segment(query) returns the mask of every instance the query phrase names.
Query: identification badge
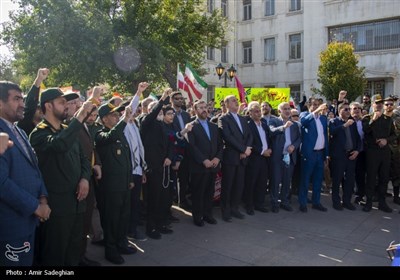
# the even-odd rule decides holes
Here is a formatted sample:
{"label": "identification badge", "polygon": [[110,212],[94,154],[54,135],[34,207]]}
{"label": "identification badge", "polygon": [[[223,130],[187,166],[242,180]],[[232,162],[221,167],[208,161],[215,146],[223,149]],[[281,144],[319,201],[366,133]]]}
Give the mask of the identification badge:
{"label": "identification badge", "polygon": [[117,155],[121,155],[121,150],[119,149],[117,149]]}

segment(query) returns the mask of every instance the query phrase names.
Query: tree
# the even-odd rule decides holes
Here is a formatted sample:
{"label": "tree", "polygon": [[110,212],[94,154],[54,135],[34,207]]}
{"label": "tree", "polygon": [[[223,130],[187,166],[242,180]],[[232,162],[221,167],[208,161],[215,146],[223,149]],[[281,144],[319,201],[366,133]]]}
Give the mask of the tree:
{"label": "tree", "polygon": [[331,100],[338,97],[339,90],[347,90],[347,98],[350,102],[363,94],[366,86],[366,82],[364,70],[364,67],[358,67],[358,57],[354,54],[354,50],[351,44],[344,42],[332,42],[326,47],[328,48],[320,53],[320,64],[318,70],[318,77],[317,81],[321,84],[321,90],[316,89],[315,91],[326,97],[327,100]]}
{"label": "tree", "polygon": [[188,60],[195,66],[201,66],[206,46],[219,47],[224,36],[227,23],[218,10],[210,14],[205,13],[204,1],[194,0],[65,0],[18,0],[20,7],[11,17],[12,23],[6,25],[0,38],[12,48],[15,54],[16,64],[23,74],[34,73],[40,67],[47,67],[52,70],[47,82],[53,85],[72,85],[84,88],[100,83],[108,83],[113,90],[133,92],[138,82],[146,80],[156,85],[165,84],[176,89],[176,68],[177,62],[183,63]]}

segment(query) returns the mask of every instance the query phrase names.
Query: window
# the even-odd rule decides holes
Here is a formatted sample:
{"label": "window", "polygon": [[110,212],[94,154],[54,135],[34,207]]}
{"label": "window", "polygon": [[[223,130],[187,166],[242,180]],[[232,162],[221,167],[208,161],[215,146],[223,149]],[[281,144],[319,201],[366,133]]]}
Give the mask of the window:
{"label": "window", "polygon": [[221,0],[221,6],[222,14],[224,17],[228,17],[228,5],[227,0]]}
{"label": "window", "polygon": [[265,85],[264,88],[275,88],[275,85]]}
{"label": "window", "polygon": [[227,63],[228,61],[228,50],[226,45],[223,45],[221,48],[221,62],[223,63]]}
{"label": "window", "polygon": [[300,100],[301,86],[300,84],[290,84],[289,86],[290,90],[290,94],[293,99],[298,101]]}
{"label": "window", "polygon": [[359,51],[382,50],[400,48],[400,19],[396,19],[385,21],[368,23],[351,25],[338,27],[333,27],[328,29],[329,41],[348,42],[352,44],[356,52]]}
{"label": "window", "polygon": [[264,40],[264,61],[275,61],[275,38],[268,38]]}
{"label": "window", "polygon": [[216,0],[207,0],[207,11],[210,13],[212,13],[214,10],[215,3],[213,2]]}
{"label": "window", "polygon": [[252,16],[251,9],[251,0],[243,0],[243,19],[244,21],[249,20],[251,20]]}
{"label": "window", "polygon": [[301,10],[301,0],[290,0],[290,5],[289,10],[290,12],[295,11]]}
{"label": "window", "polygon": [[266,0],[265,3],[265,16],[270,16],[275,14],[275,0]]}
{"label": "window", "polygon": [[207,47],[207,60],[213,60],[215,59],[215,55],[214,52],[215,54],[214,48],[211,47]]}
{"label": "window", "polygon": [[214,99],[215,90],[215,86],[211,85],[210,84],[207,88],[207,101],[212,101],[210,100]]}
{"label": "window", "polygon": [[302,58],[301,51],[301,34],[294,34],[289,36],[289,59],[300,59]]}
{"label": "window", "polygon": [[252,43],[251,41],[247,41],[242,43],[243,47],[243,62],[244,64],[248,64],[252,63]]}

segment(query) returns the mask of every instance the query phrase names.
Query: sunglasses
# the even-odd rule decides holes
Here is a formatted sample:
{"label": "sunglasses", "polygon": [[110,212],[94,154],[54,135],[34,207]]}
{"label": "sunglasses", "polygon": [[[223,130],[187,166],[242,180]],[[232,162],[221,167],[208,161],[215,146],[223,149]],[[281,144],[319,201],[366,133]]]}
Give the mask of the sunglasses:
{"label": "sunglasses", "polygon": [[383,105],[388,106],[394,106],[394,104],[392,103],[386,103]]}
{"label": "sunglasses", "polygon": [[291,115],[291,117],[299,117],[299,115]]}

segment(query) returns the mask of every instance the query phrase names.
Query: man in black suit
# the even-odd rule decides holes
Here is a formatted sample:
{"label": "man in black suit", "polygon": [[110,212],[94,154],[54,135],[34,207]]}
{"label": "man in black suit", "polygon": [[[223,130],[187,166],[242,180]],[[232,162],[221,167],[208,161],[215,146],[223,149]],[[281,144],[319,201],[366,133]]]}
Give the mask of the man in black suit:
{"label": "man in black suit", "polygon": [[197,117],[193,124],[192,130],[188,133],[189,147],[191,156],[189,163],[192,181],[192,211],[194,224],[198,226],[203,226],[205,221],[210,224],[215,224],[218,222],[213,218],[212,211],[212,203],[214,192],[216,175],[220,167],[220,162],[222,158],[222,140],[217,126],[207,120],[207,105],[205,101],[200,100],[195,102],[194,107]]}
{"label": "man in black suit", "polygon": [[227,95],[224,100],[228,113],[219,118],[218,125],[221,131],[224,142],[222,169],[221,207],[223,220],[231,223],[231,216],[242,220],[245,216],[239,212],[239,203],[240,203],[244,186],[245,166],[251,153],[253,137],[251,133],[245,118],[237,114],[239,107],[237,98],[233,95]]}
{"label": "man in black suit", "polygon": [[[178,190],[179,198],[179,203],[180,207],[187,209],[189,205],[188,204],[186,196],[188,191],[189,185],[189,162],[188,158],[189,154],[187,148],[185,148],[184,156],[179,166],[177,173],[179,181],[179,186]],[[171,100],[172,106],[175,112],[175,115],[173,120],[173,124],[175,131],[182,131],[187,123],[189,123],[191,118],[189,113],[182,109],[185,102],[181,92],[177,91],[172,93],[171,94]]]}
{"label": "man in black suit", "polygon": [[244,199],[246,206],[246,211],[248,215],[254,215],[254,210],[257,210],[261,212],[268,212],[267,208],[264,205],[267,183],[268,179],[269,161],[272,152],[270,140],[270,131],[266,121],[262,116],[260,104],[256,101],[253,101],[249,103],[248,109],[250,114],[250,119],[248,123],[251,132],[253,136],[252,147],[252,151],[249,162],[246,168],[246,185],[244,191]]}
{"label": "man in black suit", "polygon": [[[329,123],[330,138],[329,147],[331,161],[332,195],[333,208],[337,210],[343,210],[343,207],[350,210],[356,210],[355,206],[351,203],[351,199],[353,192],[355,180],[355,175],[356,159],[361,149],[361,140],[357,130],[357,126],[354,120],[349,118],[350,116],[350,109],[349,105],[345,103],[341,103],[338,107],[339,116],[333,119]],[[343,192],[343,202],[341,205],[340,200],[341,202],[339,191],[340,184],[342,184]]]}

